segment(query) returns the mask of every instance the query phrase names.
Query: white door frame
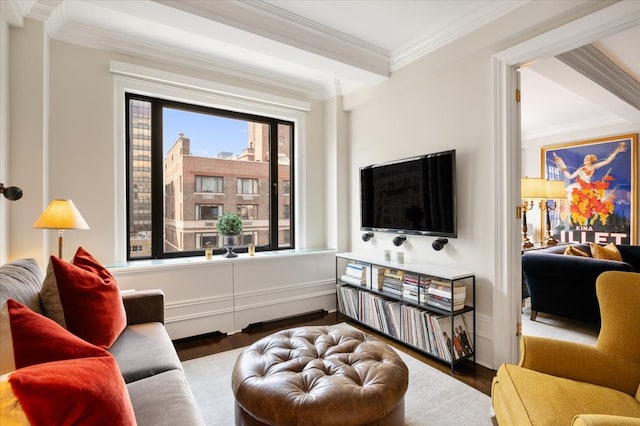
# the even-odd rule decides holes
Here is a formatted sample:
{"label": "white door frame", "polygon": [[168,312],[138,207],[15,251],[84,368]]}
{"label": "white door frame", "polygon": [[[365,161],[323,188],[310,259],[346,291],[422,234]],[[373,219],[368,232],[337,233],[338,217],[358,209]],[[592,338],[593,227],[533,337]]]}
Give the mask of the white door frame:
{"label": "white door frame", "polygon": [[515,209],[520,203],[521,152],[520,131],[515,100],[515,90],[517,83],[516,69],[524,63],[559,54],[633,27],[640,25],[640,1],[621,1],[598,11],[498,53],[493,57],[494,92],[494,149],[496,169],[496,273],[496,282],[493,293],[493,364],[495,368],[505,362],[516,362],[518,358],[518,340],[515,329],[521,318],[521,299],[520,224],[515,215]]}

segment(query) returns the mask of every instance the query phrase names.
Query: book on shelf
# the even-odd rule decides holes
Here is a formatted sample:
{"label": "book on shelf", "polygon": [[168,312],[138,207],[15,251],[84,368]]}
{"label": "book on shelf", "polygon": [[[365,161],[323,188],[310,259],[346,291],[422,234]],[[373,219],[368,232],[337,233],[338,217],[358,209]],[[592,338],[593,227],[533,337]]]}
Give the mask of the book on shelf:
{"label": "book on shelf", "polygon": [[405,272],[403,276],[402,282],[403,292],[403,298],[412,301],[419,302],[419,286],[418,275],[416,274]]}
{"label": "book on shelf", "polygon": [[359,279],[345,274],[340,277],[341,282],[342,281],[353,285],[360,286],[366,285]]}
{"label": "book on shelf", "polygon": [[366,265],[351,262],[346,265],[345,275],[349,276],[359,281],[359,285],[365,285],[367,282],[368,269]]}
{"label": "book on shelf", "polygon": [[398,296],[403,296],[403,287],[402,280],[403,272],[396,270],[387,268],[384,273],[382,283],[382,291]]}
{"label": "book on shelf", "polygon": [[[458,338],[461,348],[459,353],[456,349],[456,359],[459,359],[463,357],[468,356],[473,354],[473,342],[472,335],[468,331],[466,326],[462,315],[458,315],[454,317],[454,338]],[[454,349],[456,348],[455,339],[454,341]]]}
{"label": "book on shelf", "polygon": [[435,294],[439,296],[451,298],[451,295],[453,295],[454,299],[463,299],[467,296],[467,291],[466,287],[456,287],[454,291],[451,291],[451,287],[447,288],[441,288],[437,286],[428,286],[427,293],[431,294]]}
{"label": "book on shelf", "polygon": [[[473,354],[473,345],[471,336],[468,332],[462,315],[452,316],[441,316],[437,318],[438,335],[440,338],[440,344],[443,349],[442,358],[448,361],[461,359]],[[452,320],[453,322],[453,332],[452,329]]]}
{"label": "book on shelf", "polygon": [[430,306],[437,308],[447,311],[457,311],[463,309],[465,305],[464,301],[458,302],[454,302],[453,304],[449,301],[438,300],[428,296],[425,305]]}
{"label": "book on shelf", "polygon": [[456,311],[464,308],[466,299],[466,285],[463,283],[454,283],[448,286],[438,284],[434,284],[433,278],[430,285],[427,290],[426,298],[424,300],[426,305],[449,311]]}
{"label": "book on shelf", "polygon": [[359,291],[355,288],[348,286],[342,285],[338,285],[337,288],[338,310],[342,313],[350,317],[355,318],[359,318],[358,314],[358,305]]}
{"label": "book on shelf", "polygon": [[380,267],[373,265],[371,268],[371,283],[369,283],[369,287],[376,290],[382,290],[383,283],[384,279],[385,268]]}
{"label": "book on shelf", "polygon": [[454,287],[466,287],[465,283],[461,281],[454,281],[440,280],[435,278],[431,278],[430,281],[430,285],[436,286],[447,287],[449,288]]}
{"label": "book on shelf", "polygon": [[404,273],[404,271],[396,269],[388,268],[386,268],[384,274],[385,278],[393,278],[402,281]]}

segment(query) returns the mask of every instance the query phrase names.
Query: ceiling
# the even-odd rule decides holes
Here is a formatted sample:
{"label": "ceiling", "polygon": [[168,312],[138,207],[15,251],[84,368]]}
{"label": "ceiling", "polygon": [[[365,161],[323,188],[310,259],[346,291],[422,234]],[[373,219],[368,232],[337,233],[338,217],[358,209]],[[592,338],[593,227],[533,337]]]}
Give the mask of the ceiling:
{"label": "ceiling", "polygon": [[[525,4],[527,0],[460,0],[456,1],[384,0],[369,1],[355,0],[256,0],[234,1],[168,0],[10,0],[1,2],[3,16],[9,16],[10,24],[19,25],[24,16],[46,22],[46,29],[52,38],[86,46],[184,64],[274,86],[280,89],[319,99],[347,93],[382,82],[399,68],[495,20]],[[522,129],[524,138],[550,134],[563,127],[622,122],[640,123],[640,110],[619,99],[557,59],[551,58],[532,63],[522,71],[523,109]],[[612,36],[593,44],[638,83],[640,79],[640,26],[621,34]]]}

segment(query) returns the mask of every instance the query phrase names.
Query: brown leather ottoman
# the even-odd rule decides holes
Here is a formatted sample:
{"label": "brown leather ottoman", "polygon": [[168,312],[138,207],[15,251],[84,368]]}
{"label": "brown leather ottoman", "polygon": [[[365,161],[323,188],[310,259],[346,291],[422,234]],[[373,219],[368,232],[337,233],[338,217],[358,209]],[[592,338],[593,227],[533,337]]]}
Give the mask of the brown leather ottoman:
{"label": "brown leather ottoman", "polygon": [[236,402],[235,425],[334,425],[338,426],[361,425],[404,425],[404,396],[408,386],[408,368],[394,350],[381,340],[348,326],[336,325],[332,326],[300,327],[282,331],[263,338],[242,352],[235,363],[232,375],[232,387]]}

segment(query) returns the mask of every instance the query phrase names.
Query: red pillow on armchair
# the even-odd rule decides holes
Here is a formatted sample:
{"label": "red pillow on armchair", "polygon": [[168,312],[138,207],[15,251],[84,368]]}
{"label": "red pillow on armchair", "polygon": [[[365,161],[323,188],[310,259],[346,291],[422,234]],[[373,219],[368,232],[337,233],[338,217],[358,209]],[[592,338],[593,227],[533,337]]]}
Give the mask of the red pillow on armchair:
{"label": "red pillow on armchair", "polygon": [[119,289],[115,280],[108,270],[83,248],[79,246],[72,263],[67,262],[52,255],[41,292],[41,299],[45,314],[76,335],[87,341],[103,348],[109,348],[126,326],[126,316]]}

